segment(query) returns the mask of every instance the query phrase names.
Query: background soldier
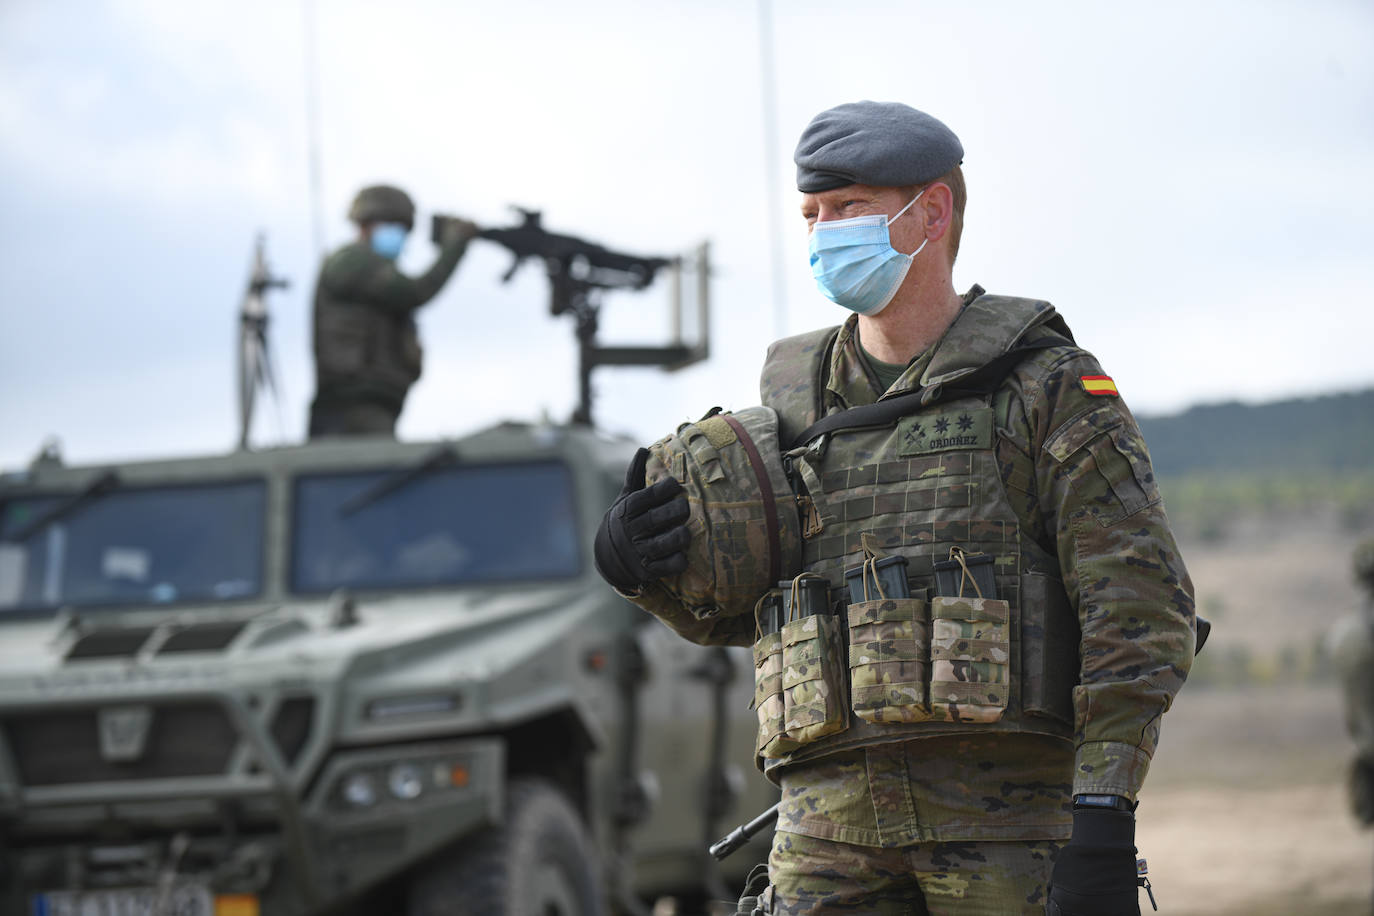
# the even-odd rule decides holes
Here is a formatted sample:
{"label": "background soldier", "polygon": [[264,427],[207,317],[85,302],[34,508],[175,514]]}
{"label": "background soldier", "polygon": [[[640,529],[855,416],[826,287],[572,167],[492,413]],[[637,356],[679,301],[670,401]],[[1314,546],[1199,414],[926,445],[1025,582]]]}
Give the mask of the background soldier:
{"label": "background soldier", "polygon": [[455,269],[477,227],[469,221],[453,218],[443,220],[440,257],[424,275],[413,278],[401,273],[395,262],[414,223],[415,207],[409,196],[398,188],[380,185],[361,189],[352,203],[348,218],[358,225],[358,238],[329,255],[321,268],[314,300],[313,330],[317,385],[309,421],[309,437],[337,435],[392,435],[409,389],[421,374],[422,353],[413,313],[436,295]]}
{"label": "background soldier", "polygon": [[1352,764],[1349,783],[1352,807],[1357,818],[1363,825],[1374,825],[1374,539],[1360,545],[1355,552],[1354,567],[1357,579],[1367,592],[1363,611],[1340,622],[1331,635],[1344,692],[1347,727],[1356,747],[1356,757]]}
{"label": "background soldier", "polygon": [[[902,104],[859,102],[821,112],[804,131],[794,156],[814,278],[827,297],[856,313],[841,326],[778,341],[769,349],[761,385],[764,406],[773,407],[806,523],[801,570],[826,577],[833,619],[795,618],[782,629],[782,674],[759,662],[759,693],[783,695],[785,730],[766,732],[760,763],[783,791],[770,867],[775,913],[1051,913],[1071,916],[1138,913],[1133,814],[1165,713],[1189,670],[1195,646],[1193,589],[1167,521],[1140,430],[1109,379],[1048,303],[952,288],[965,200],[961,142],[942,122]],[[680,598],[706,526],[695,516],[707,499],[669,475],[647,485],[643,452],[597,534],[596,561],[605,579],[690,640],[748,645],[760,627],[756,661],[770,635],[750,614],[723,620],[719,608]],[[846,576],[875,546],[905,560],[910,599],[849,603]],[[915,393],[893,418],[808,438],[812,422]],[[966,566],[954,589],[939,573],[956,556],[988,563],[976,598]],[[837,688],[811,678],[836,664]],[[843,695],[833,718],[827,697]]]}

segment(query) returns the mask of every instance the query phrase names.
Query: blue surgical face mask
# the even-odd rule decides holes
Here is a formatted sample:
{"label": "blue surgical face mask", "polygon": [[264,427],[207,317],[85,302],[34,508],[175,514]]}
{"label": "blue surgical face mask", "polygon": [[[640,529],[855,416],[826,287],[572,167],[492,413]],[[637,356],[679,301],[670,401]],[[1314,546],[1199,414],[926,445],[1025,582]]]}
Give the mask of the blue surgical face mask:
{"label": "blue surgical face mask", "polygon": [[921,196],[923,190],[889,220],[882,214],[840,220],[822,221],[813,224],[809,240],[810,264],[819,289],[835,303],[864,315],[876,315],[888,305],[905,277],[915,256],[924,248],[929,239],[923,240],[920,247],[908,256],[892,248],[888,227],[905,213]]}
{"label": "blue surgical face mask", "polygon": [[384,222],[375,224],[371,230],[370,239],[372,250],[379,255],[390,260],[394,260],[399,256],[409,231],[404,224]]}

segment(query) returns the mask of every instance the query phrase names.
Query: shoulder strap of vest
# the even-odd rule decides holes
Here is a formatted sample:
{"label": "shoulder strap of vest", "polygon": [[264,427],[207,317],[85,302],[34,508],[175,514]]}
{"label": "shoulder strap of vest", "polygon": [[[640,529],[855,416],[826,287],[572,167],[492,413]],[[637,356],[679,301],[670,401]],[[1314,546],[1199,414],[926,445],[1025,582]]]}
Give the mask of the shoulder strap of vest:
{"label": "shoulder strap of vest", "polygon": [[995,391],[1013,368],[1032,352],[1066,344],[1065,337],[1052,334],[1029,340],[1018,341],[1013,347],[976,370],[958,379],[951,385],[918,388],[905,394],[871,404],[850,408],[820,419],[800,433],[786,450],[807,444],[822,435],[840,429],[875,428],[892,425],[916,410],[959,398],[973,396],[985,396]]}
{"label": "shoulder strap of vest", "polygon": [[824,415],[825,378],[834,344],[840,328],[836,326],[812,331],[776,341],[770,346],[761,379],[761,403],[774,409],[778,415],[780,443],[788,441],[804,428]]}

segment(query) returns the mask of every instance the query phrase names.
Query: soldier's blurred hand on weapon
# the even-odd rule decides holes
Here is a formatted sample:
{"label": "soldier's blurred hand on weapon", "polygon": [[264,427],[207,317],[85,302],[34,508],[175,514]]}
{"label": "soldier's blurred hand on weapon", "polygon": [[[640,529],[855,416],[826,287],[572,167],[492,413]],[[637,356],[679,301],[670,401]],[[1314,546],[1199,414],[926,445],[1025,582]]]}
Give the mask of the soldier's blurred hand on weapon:
{"label": "soldier's blurred hand on weapon", "polygon": [[453,245],[468,241],[480,235],[481,229],[477,224],[469,220],[459,217],[447,215],[435,215],[433,219],[432,232],[432,241],[442,246]]}

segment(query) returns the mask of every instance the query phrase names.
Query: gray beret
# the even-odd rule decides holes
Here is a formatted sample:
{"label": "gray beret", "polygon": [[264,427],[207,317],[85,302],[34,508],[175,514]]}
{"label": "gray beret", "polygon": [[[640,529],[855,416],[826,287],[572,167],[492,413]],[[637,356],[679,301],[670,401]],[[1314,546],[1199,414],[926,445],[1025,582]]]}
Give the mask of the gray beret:
{"label": "gray beret", "polygon": [[862,101],[836,106],[817,115],[803,132],[793,155],[797,168],[797,188],[804,193],[818,192],[856,183],[885,187],[920,184],[936,179],[963,161],[963,147],[955,134],[939,120],[901,103]]}

